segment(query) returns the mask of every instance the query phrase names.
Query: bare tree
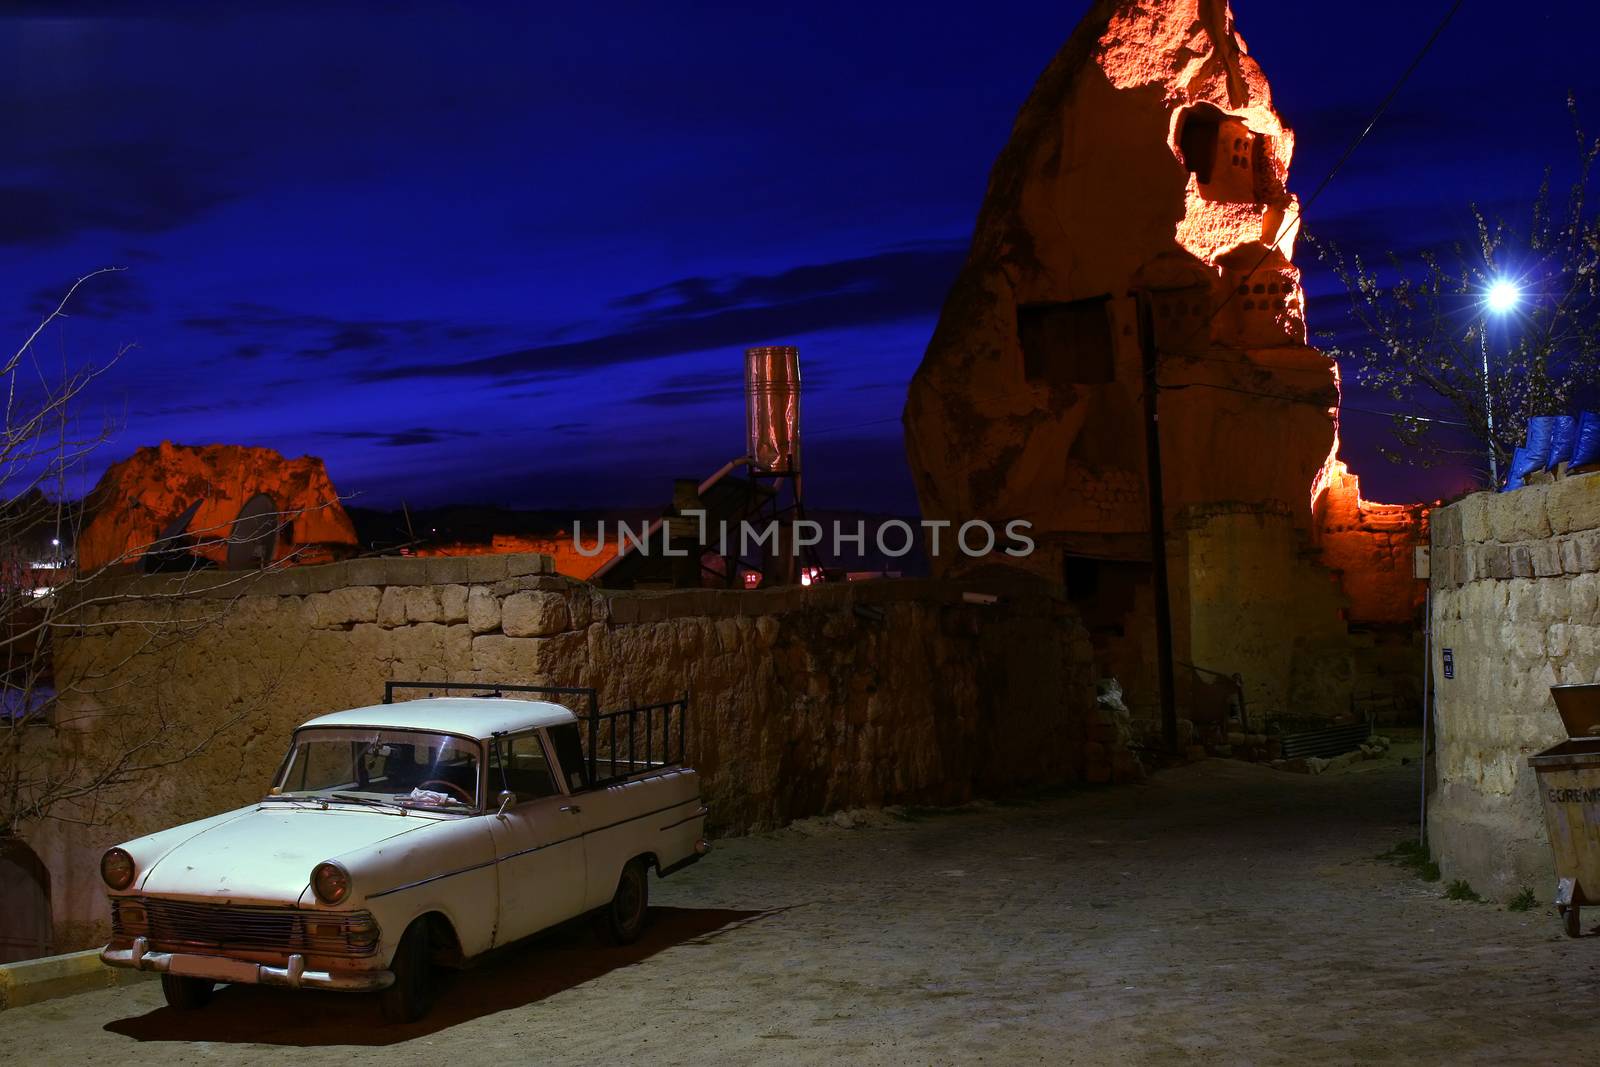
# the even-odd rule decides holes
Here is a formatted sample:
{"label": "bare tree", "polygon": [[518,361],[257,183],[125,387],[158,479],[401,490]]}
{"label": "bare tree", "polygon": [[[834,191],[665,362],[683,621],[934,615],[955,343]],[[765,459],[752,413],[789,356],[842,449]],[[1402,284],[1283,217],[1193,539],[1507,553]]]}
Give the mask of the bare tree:
{"label": "bare tree", "polygon": [[[0,370],[6,395],[5,420],[0,429],[0,689],[0,841],[16,835],[25,824],[46,818],[94,825],[106,816],[106,803],[126,787],[200,754],[249,716],[272,689],[271,678],[245,698],[199,722],[171,714],[166,669],[170,655],[224,621],[264,570],[221,572],[186,568],[144,579],[131,589],[118,579],[154,549],[171,558],[199,560],[209,551],[229,544],[229,527],[188,531],[184,544],[130,545],[114,558],[84,571],[71,556],[87,512],[68,499],[69,480],[109,437],[109,426],[80,433],[76,416],[89,388],[129,351],[125,346],[99,366],[48,366],[37,357],[36,341],[66,310],[77,292],[106,270],[81,277]],[[271,517],[281,532],[302,512],[282,511]],[[270,570],[293,562],[294,554],[266,565]]]}
{"label": "bare tree", "polygon": [[[1472,204],[1467,207],[1475,224],[1475,240],[1421,252],[1412,262],[1390,252],[1383,271],[1325,241],[1316,246],[1347,290],[1360,336],[1342,344],[1331,334],[1328,353],[1355,371],[1355,379],[1410,409],[1392,420],[1395,445],[1384,449],[1390,460],[1425,466],[1448,462],[1480,469],[1484,484],[1505,475],[1512,451],[1524,438],[1530,417],[1571,412],[1600,378],[1600,221],[1591,196],[1600,139],[1590,140],[1581,128],[1575,99],[1568,97],[1578,149],[1577,171],[1564,200],[1552,194],[1552,172],[1546,171],[1525,230]],[[1524,296],[1500,323],[1486,307],[1486,297],[1497,283],[1512,283]]]}

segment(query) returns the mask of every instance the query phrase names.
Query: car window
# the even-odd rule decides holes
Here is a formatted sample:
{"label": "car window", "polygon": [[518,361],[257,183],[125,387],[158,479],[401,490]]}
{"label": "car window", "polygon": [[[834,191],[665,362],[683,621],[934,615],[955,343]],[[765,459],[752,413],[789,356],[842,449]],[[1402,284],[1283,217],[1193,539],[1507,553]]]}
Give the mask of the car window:
{"label": "car window", "polygon": [[587,787],[587,763],[584,757],[577,723],[569,723],[550,727],[548,731],[558,764],[565,774],[569,791],[577,792]]}
{"label": "car window", "polygon": [[558,792],[537,731],[524,734],[498,739],[492,747],[490,762],[490,780],[494,790],[509,790],[515,794],[518,802],[554,795]]}

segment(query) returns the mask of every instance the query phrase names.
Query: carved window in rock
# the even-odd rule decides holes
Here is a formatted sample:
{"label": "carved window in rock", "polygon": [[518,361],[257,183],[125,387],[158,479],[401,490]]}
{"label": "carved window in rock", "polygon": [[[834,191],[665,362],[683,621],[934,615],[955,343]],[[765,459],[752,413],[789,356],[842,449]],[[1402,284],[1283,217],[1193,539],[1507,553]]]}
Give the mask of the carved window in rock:
{"label": "carved window in rock", "polygon": [[1211,337],[1211,291],[1209,286],[1192,286],[1178,289],[1151,290],[1149,294],[1151,320],[1156,348],[1162,356],[1203,356],[1209,348]]}
{"label": "carved window in rock", "polygon": [[1030,382],[1061,386],[1105,384],[1115,380],[1115,355],[1109,311],[1109,295],[1076,301],[1026,304],[1018,307],[1018,333],[1023,355],[1024,376]]}
{"label": "carved window in rock", "polygon": [[1211,202],[1262,203],[1263,194],[1272,183],[1265,177],[1268,170],[1266,137],[1251,131],[1242,120],[1229,116],[1212,106],[1201,104],[1188,109],[1180,120],[1178,134],[1179,152],[1189,172],[1195,174],[1200,195]]}

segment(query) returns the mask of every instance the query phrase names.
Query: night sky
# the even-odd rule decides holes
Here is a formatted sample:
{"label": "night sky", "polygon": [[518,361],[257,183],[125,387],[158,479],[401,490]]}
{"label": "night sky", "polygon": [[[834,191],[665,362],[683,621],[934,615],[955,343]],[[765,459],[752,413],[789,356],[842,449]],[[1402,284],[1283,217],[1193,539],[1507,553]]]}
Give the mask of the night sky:
{"label": "night sky", "polygon": [[[143,444],[230,442],[324,456],[337,487],[369,507],[467,502],[532,507],[631,505],[664,501],[674,476],[703,476],[742,451],[741,351],[747,344],[793,342],[802,348],[809,499],[820,505],[915,512],[898,422],[906,388],[964,252],[991,165],[1027,92],[1088,4],[810,3],[787,13],[709,4],[627,5],[62,2],[0,5],[0,319],[18,342],[73,278],[103,265],[128,269],[97,281],[38,349],[48,360],[103,361],[123,342],[136,344],[78,413],[85,424],[117,426],[84,478]],[[1306,229],[1370,253],[1471,235],[1468,200],[1523,213],[1545,165],[1569,166],[1575,154],[1564,98],[1572,88],[1600,132],[1600,3],[1570,0],[1517,5],[1468,0],[1391,110],[1306,218]],[[1304,196],[1321,179],[1431,31],[1449,0],[1234,1],[1239,26],[1299,140],[1290,187]],[[1375,457],[1384,419],[1347,413],[1344,449],[1374,499],[1416,499],[1460,487],[1462,472],[1411,473]],[[1338,326],[1343,300],[1303,245],[1313,331]],[[1387,405],[1347,388],[1348,404]]]}

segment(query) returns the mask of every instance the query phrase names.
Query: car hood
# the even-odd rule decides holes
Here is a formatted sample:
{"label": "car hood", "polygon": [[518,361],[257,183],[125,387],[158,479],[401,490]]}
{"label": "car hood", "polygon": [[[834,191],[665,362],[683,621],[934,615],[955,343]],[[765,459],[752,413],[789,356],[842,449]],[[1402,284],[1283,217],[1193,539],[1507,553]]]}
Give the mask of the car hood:
{"label": "car hood", "polygon": [[141,893],[233,902],[268,902],[293,904],[308,886],[311,870],[316,864],[389,839],[415,832],[435,822],[426,816],[401,816],[385,811],[331,807],[264,806],[204,830],[171,849],[146,872],[140,887]]}

